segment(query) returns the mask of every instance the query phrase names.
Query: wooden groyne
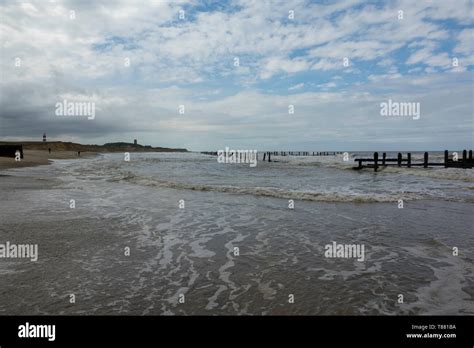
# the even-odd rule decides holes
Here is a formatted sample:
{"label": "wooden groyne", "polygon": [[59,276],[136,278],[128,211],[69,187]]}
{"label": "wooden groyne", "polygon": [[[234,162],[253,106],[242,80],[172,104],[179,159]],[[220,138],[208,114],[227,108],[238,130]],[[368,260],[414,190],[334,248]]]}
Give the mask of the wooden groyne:
{"label": "wooden groyne", "polygon": [[263,153],[263,161],[268,160],[268,162],[271,162],[271,156],[324,156],[335,156],[339,154],[342,154],[344,152],[319,152],[297,151],[276,151],[268,152],[268,151]]}
{"label": "wooden groyne", "polygon": [[[263,152],[260,153],[263,153],[263,161],[266,161],[271,162],[271,156],[335,156],[339,154],[342,154],[344,152],[318,152],[298,151],[267,151]],[[218,156],[218,152],[214,151],[206,151],[204,152],[200,152],[201,154],[214,156]],[[258,152],[257,154],[257,160],[258,158]]]}
{"label": "wooden groyne", "polygon": [[411,153],[407,153],[405,159],[402,153],[398,153],[397,158],[387,158],[385,151],[380,159],[378,152],[374,152],[373,158],[357,158],[353,160],[358,162],[358,166],[353,169],[373,168],[375,172],[381,167],[393,166],[404,167],[408,167],[408,168],[417,166],[425,168],[436,166],[439,166],[447,168],[471,168],[474,166],[474,162],[472,156],[472,150],[467,151],[463,149],[462,158],[455,159],[453,155],[449,155],[448,150],[444,150],[444,162],[429,162],[429,152],[424,152],[423,162],[413,162],[412,159]]}
{"label": "wooden groyne", "polygon": [[342,154],[342,152],[318,152],[298,151],[275,151],[271,152],[265,152],[272,155],[277,156],[334,156],[338,154]]}

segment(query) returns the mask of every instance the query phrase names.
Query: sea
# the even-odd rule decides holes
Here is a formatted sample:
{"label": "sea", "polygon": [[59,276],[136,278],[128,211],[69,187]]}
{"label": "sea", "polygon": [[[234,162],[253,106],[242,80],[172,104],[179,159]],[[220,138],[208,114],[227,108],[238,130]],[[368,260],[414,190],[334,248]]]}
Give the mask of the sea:
{"label": "sea", "polygon": [[[127,162],[123,153],[105,154],[82,160],[56,160],[52,165],[5,170],[0,173],[0,242],[38,244],[38,261],[0,259],[0,314],[181,315],[474,315],[474,175],[472,169],[406,167],[354,170],[356,157],[371,157],[373,153],[349,152],[348,160],[341,154],[333,156],[272,156],[272,162],[264,162],[260,152],[255,168],[246,163],[219,163],[216,156],[191,153],[131,153]],[[364,260],[346,255],[329,257],[326,250],[333,244],[364,247]],[[430,161],[443,162],[443,152],[430,152]],[[412,152],[412,162],[422,161],[423,152]],[[396,153],[387,152],[387,157],[396,159]]]}

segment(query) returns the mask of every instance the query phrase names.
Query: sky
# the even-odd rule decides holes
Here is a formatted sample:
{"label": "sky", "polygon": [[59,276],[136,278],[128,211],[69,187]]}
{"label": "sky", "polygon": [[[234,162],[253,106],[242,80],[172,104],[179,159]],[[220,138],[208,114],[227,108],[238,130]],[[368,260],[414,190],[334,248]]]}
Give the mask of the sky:
{"label": "sky", "polygon": [[[0,140],[41,140],[45,131],[49,139],[94,144],[137,139],[143,145],[185,148],[196,151],[216,150],[226,148],[267,150],[352,151],[473,149],[474,2],[458,0],[376,1],[237,0],[233,1],[184,0],[170,1],[128,1],[47,0],[31,2],[0,0]],[[397,103],[419,103],[420,117],[381,116],[381,104],[390,101]],[[57,104],[65,101],[73,103],[87,102],[95,108],[95,118],[57,115]]]}

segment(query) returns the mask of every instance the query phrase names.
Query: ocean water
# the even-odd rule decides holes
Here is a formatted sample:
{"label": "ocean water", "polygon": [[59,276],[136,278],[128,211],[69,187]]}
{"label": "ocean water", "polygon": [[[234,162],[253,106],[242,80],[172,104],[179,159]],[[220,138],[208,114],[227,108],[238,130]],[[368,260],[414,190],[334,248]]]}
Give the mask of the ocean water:
{"label": "ocean water", "polygon": [[[132,153],[130,162],[125,162],[123,154],[103,154],[91,159],[55,161],[54,165],[3,171],[2,183],[0,242],[39,243],[38,262],[0,260],[0,314],[132,314],[197,315],[294,314],[298,315],[437,314],[474,314],[474,175],[471,169],[439,168],[386,168],[376,173],[369,169],[355,172],[353,158],[345,163],[342,156],[272,157],[272,163],[259,161],[254,169],[248,164],[220,164],[215,157],[194,153]],[[325,256],[325,245],[333,243],[364,245],[364,262],[353,258],[329,258]],[[430,160],[442,162],[443,154],[430,154]],[[413,162],[422,159],[422,153],[414,153]],[[76,303],[69,302],[70,294],[75,294]],[[289,209],[289,199],[294,201],[294,209]],[[359,152],[352,157],[372,155]],[[75,209],[70,208],[71,198],[75,201]],[[459,254],[453,256],[453,248],[458,248]],[[399,199],[403,199],[403,209],[399,208]]]}

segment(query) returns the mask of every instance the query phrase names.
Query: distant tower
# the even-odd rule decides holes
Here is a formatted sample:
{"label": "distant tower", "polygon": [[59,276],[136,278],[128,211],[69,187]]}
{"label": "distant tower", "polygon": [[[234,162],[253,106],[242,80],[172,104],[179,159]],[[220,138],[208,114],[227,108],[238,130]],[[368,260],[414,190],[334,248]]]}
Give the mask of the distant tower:
{"label": "distant tower", "polygon": [[137,145],[137,139],[134,139],[134,145]]}
{"label": "distant tower", "polygon": [[43,142],[46,142],[46,133],[44,133],[43,136]]}

